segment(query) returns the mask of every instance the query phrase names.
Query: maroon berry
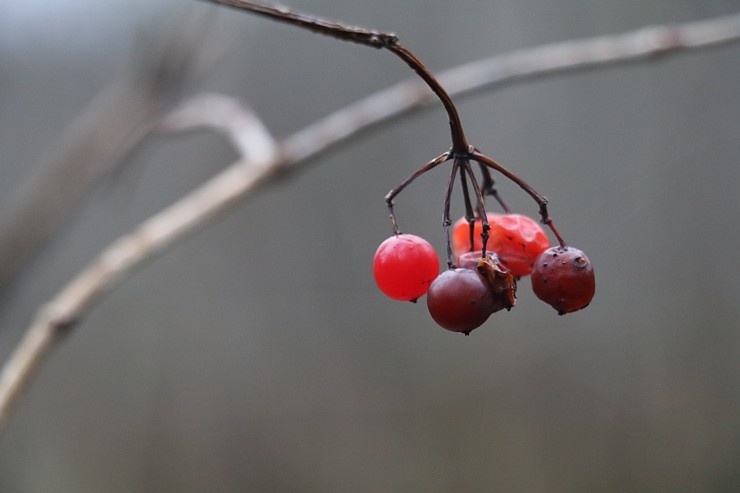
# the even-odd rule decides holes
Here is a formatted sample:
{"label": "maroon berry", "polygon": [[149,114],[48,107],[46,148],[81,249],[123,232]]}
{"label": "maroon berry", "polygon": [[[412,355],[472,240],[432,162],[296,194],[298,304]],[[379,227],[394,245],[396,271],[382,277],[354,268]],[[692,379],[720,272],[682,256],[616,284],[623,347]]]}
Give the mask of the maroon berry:
{"label": "maroon berry", "polygon": [[468,333],[483,324],[494,310],[494,298],[488,284],[484,278],[477,270],[459,268],[445,271],[436,278],[432,283],[427,294],[427,306],[430,314],[437,324],[450,331]]}
{"label": "maroon berry", "polygon": [[536,296],[556,309],[560,315],[573,312],[586,307],[591,301],[595,292],[595,279],[592,264],[583,252],[577,248],[557,246],[549,248],[540,255],[534,265],[534,269],[531,276],[533,290]]}

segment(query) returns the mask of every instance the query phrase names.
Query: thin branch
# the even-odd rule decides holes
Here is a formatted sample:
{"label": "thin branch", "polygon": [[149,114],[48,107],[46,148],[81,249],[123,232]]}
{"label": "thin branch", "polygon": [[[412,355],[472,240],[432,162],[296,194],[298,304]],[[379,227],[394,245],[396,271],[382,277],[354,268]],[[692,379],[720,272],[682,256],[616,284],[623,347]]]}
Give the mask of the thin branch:
{"label": "thin branch", "polygon": [[[206,224],[217,215],[250,196],[260,185],[281,174],[305,164],[312,158],[374,126],[404,114],[431,101],[428,90],[418,82],[404,82],[340,110],[318,121],[279,143],[275,151],[238,161],[176,203],[152,217],[111,245],[89,265],[40,311],[0,374],[0,431],[6,425],[13,408],[49,352],[79,321],[103,295],[137,267],[189,233]],[[740,14],[678,26],[653,27],[627,34],[549,45],[500,56],[445,72],[441,79],[457,95],[515,80],[533,79],[559,73],[648,59],[655,56],[723,44],[740,40]]]}
{"label": "thin branch", "polygon": [[17,273],[79,203],[102,178],[111,174],[146,136],[167,111],[168,106],[181,97],[182,89],[208,66],[216,54],[211,51],[216,45],[205,43],[207,24],[199,16],[179,19],[162,34],[137,50],[129,64],[101,91],[78,117],[68,125],[62,135],[32,168],[38,171],[16,190],[0,209],[0,290]]}
{"label": "thin branch", "polygon": [[[740,14],[676,25],[651,26],[626,33],[553,43],[515,51],[472,62],[438,73],[438,79],[447,89],[451,96],[459,97],[485,90],[493,90],[510,83],[530,81],[572,72],[610,68],[617,64],[649,62],[663,57],[740,42]],[[288,152],[294,161],[299,162],[365,130],[387,123],[399,117],[436,101],[425,85],[417,80],[413,79],[401,82],[358,101],[293,135],[284,142],[284,152]]]}
{"label": "thin branch", "polygon": [[458,95],[490,88],[502,84],[553,76],[562,73],[587,70],[622,64],[649,61],[690,50],[703,49],[736,42],[740,39],[740,13],[706,20],[676,25],[664,25],[650,26],[634,31],[613,35],[607,35],[584,39],[553,43],[526,49],[518,50],[465,64],[439,74],[439,78],[451,94]]}
{"label": "thin branch", "polygon": [[315,16],[299,12],[281,5],[272,5],[243,0],[205,0],[211,3],[230,7],[264,16],[276,21],[287,23],[345,41],[349,41],[380,49],[398,40],[394,34],[381,32],[326,19],[319,18]]}
{"label": "thin branch", "polygon": [[136,267],[188,233],[201,226],[255,188],[258,184],[280,169],[277,155],[271,139],[261,132],[262,124],[256,120],[241,127],[226,126],[220,129],[227,133],[235,130],[258,129],[253,137],[242,136],[238,138],[255,142],[264,137],[266,142],[256,144],[262,150],[273,149],[274,152],[250,153],[251,158],[238,161],[177,202],[151,217],[109,246],[54,297],[38,314],[21,342],[3,368],[0,378],[0,431],[4,427],[12,407],[51,348],[73,328],[96,301]]}
{"label": "thin branch", "polygon": [[215,93],[207,93],[188,99],[167,115],[156,129],[162,132],[172,133],[185,131],[201,127],[208,127],[223,134],[229,139],[231,144],[241,156],[249,156],[251,160],[265,161],[276,152],[277,143],[263,123],[247,105],[230,97]]}
{"label": "thin branch", "polygon": [[394,210],[394,200],[396,196],[423,174],[431,170],[450,159],[451,155],[451,152],[445,152],[426,163],[414,172],[399,185],[394,188],[387,193],[384,199],[388,207],[394,236],[400,234]]}
{"label": "thin branch", "polygon": [[468,146],[457,109],[447,91],[417,56],[399,43],[398,37],[394,34],[349,25],[336,21],[332,21],[304,13],[300,13],[286,7],[263,4],[247,0],[206,0],[212,3],[222,5],[268,17],[279,22],[283,22],[342,40],[349,41],[380,49],[387,49],[406,63],[427,85],[439,99],[448,115],[453,151],[467,152]]}

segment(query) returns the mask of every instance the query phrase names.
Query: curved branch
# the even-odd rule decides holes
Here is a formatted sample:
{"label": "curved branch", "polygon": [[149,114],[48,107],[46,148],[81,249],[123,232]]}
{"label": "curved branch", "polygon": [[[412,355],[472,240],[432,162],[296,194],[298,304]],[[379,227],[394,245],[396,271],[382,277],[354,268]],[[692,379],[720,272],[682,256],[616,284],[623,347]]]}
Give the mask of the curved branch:
{"label": "curved branch", "polygon": [[690,50],[704,49],[740,41],[740,13],[716,18],[682,24],[649,26],[633,31],[584,39],[552,43],[514,51],[465,64],[438,74],[440,80],[452,95],[457,96],[512,82],[537,79],[564,73],[609,67],[614,65],[649,61]]}
{"label": "curved branch", "polygon": [[176,19],[175,24],[134,52],[130,62],[63,131],[61,136],[32,168],[38,171],[12,193],[0,208],[0,292],[32,257],[99,182],[117,171],[126,158],[151,132],[152,128],[164,115],[172,103],[180,100],[184,88],[191,84],[217,56],[218,43],[214,43],[210,25],[198,16]]}
{"label": "curved branch", "polygon": [[380,49],[385,48],[405,62],[427,85],[439,99],[448,115],[452,142],[453,151],[465,152],[468,146],[457,109],[449,94],[417,56],[400,44],[397,36],[393,34],[344,24],[336,21],[331,21],[311,15],[300,13],[285,7],[257,3],[249,0],[207,0],[212,3],[222,5],[268,17],[276,21],[290,24],[342,40],[349,41]]}

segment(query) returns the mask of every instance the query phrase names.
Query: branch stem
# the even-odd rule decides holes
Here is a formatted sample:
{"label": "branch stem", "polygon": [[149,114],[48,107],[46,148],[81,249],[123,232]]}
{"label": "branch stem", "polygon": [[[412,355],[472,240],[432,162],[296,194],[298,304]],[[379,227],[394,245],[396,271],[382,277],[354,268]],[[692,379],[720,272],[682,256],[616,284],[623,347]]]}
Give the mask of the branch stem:
{"label": "branch stem", "polygon": [[400,233],[394,211],[394,198],[421,175],[434,168],[446,161],[450,158],[450,152],[445,152],[430,161],[417,170],[399,185],[390,191],[388,193],[385,197],[385,201],[389,211],[393,229],[393,234],[397,235]]}
{"label": "branch stem", "polygon": [[448,115],[452,142],[452,149],[456,152],[466,152],[468,147],[458,112],[449,94],[416,55],[399,43],[397,35],[350,25],[335,21],[331,21],[295,11],[281,6],[273,6],[245,0],[207,0],[212,3],[219,4],[265,16],[277,21],[283,22],[336,38],[341,40],[353,42],[376,48],[385,48],[400,58],[413,70],[417,73],[439,99],[443,105]]}

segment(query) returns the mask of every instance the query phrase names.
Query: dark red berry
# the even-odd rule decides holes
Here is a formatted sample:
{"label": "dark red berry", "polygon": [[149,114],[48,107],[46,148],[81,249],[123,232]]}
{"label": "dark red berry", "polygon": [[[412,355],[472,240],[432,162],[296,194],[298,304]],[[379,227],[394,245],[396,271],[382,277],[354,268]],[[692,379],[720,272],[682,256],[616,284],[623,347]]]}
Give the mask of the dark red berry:
{"label": "dark red berry", "polygon": [[495,305],[493,295],[489,286],[484,277],[476,270],[460,268],[445,271],[436,278],[432,283],[427,294],[427,304],[430,314],[437,324],[450,331],[468,333],[483,324],[494,310]]}
{"label": "dark red berry", "polygon": [[573,312],[586,307],[591,301],[595,292],[595,279],[592,264],[583,252],[577,248],[556,246],[548,249],[540,255],[534,265],[534,269],[531,276],[533,290],[536,296],[556,309],[560,315]]}

